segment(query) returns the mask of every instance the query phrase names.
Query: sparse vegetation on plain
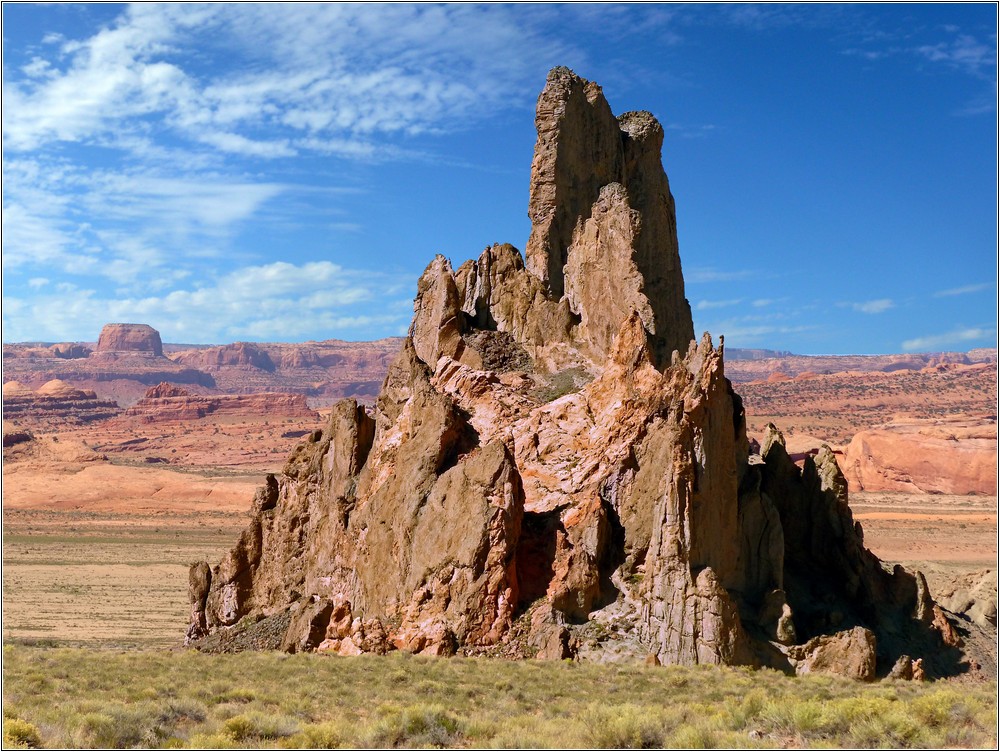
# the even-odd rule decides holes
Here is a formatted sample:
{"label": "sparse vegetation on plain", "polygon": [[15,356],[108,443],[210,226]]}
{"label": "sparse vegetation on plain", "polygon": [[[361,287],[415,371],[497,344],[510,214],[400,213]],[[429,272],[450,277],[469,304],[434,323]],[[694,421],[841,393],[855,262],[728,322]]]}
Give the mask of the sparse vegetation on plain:
{"label": "sparse vegetation on plain", "polygon": [[776,672],[712,667],[658,667],[473,659],[438,659],[400,654],[348,658],[308,654],[246,653],[235,655],[208,655],[191,652],[124,652],[11,645],[4,646],[4,744],[8,747],[262,747],[266,748],[323,747],[599,747],[622,748],[690,747],[988,747],[997,745],[996,684],[962,685],[886,681],[871,685],[822,676],[790,678]]}
{"label": "sparse vegetation on plain", "polygon": [[748,430],[753,434],[758,434],[769,421],[777,423],[785,434],[804,433],[835,444],[847,444],[857,432],[889,421],[899,414],[914,418],[941,418],[947,416],[980,416],[994,414],[997,399],[996,370],[983,367],[938,372],[905,371],[829,374],[801,380],[761,381],[739,384],[738,389],[747,412]]}

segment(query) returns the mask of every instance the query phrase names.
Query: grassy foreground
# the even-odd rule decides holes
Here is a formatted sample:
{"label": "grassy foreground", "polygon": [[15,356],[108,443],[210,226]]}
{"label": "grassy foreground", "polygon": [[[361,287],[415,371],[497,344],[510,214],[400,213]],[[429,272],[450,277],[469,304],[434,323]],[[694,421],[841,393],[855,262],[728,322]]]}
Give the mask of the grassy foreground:
{"label": "grassy foreground", "polygon": [[126,652],[11,645],[3,647],[4,746],[93,747],[668,747],[996,747],[997,685],[960,685],[893,682],[865,685],[828,677],[788,678],[776,672],[708,667],[657,667],[425,658],[403,654],[351,658],[276,654],[205,655],[192,652]]}

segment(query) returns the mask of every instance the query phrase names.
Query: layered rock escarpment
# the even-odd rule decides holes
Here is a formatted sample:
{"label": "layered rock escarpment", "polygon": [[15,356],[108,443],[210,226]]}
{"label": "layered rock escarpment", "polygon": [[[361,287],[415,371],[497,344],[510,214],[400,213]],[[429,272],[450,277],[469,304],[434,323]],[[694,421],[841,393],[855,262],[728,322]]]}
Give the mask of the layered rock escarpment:
{"label": "layered rock escarpment", "polygon": [[79,389],[61,380],[50,380],[34,391],[14,380],[3,385],[3,419],[35,428],[54,426],[79,425],[105,420],[120,414],[121,409],[115,401],[99,399],[94,391]]}
{"label": "layered rock escarpment", "polygon": [[852,491],[898,491],[924,493],[967,494],[995,495],[997,487],[997,434],[996,415],[974,419],[898,420],[857,433],[846,448],[844,460],[845,473]]}
{"label": "layered rock escarpment", "polygon": [[317,414],[309,407],[304,395],[273,393],[262,393],[247,395],[193,395],[178,386],[163,382],[154,387],[150,387],[143,398],[123,412],[118,421],[125,423],[158,423],[191,421],[210,416],[244,416],[285,418],[289,417],[318,418]]}
{"label": "layered rock escarpment", "polygon": [[252,343],[239,342],[211,348],[182,353],[171,358],[177,363],[209,371],[222,367],[245,367],[263,370],[269,372],[274,372],[276,367],[268,353],[260,347]]}
{"label": "layered rock escarpment", "polygon": [[[924,657],[920,670],[943,674],[959,670],[959,638],[920,575],[886,568],[867,550],[847,504],[845,479],[827,448],[797,467],[775,427],[752,455],[740,399],[725,376],[723,346],[706,335],[695,342],[678,256],[673,205],[659,158],[662,129],[649,112],[613,117],[599,87],[562,68],[553,70],[539,99],[530,209],[533,225],[526,261],[512,245],[495,245],[456,269],[439,255],[419,279],[413,324],[370,413],[351,399],[336,404],[324,430],[313,433],[256,495],[251,523],[234,548],[214,568],[202,561],[191,569],[191,643],[222,650],[266,644],[292,651],[461,653],[519,656],[655,659],[661,663],[747,664],[803,672],[842,667],[864,680]],[[594,624],[613,625],[614,640],[592,638]]]}

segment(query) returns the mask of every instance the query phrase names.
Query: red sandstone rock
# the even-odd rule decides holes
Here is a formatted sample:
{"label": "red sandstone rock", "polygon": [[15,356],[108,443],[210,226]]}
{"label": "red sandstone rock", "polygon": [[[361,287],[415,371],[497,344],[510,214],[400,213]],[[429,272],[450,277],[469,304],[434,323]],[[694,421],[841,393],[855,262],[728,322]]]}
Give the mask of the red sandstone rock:
{"label": "red sandstone rock", "polygon": [[144,399],[158,399],[172,397],[187,397],[191,394],[182,388],[176,386],[165,382],[161,382],[157,385],[149,388],[144,395]]}
{"label": "red sandstone rock", "polygon": [[79,343],[60,343],[48,348],[54,357],[65,359],[79,359],[88,357],[93,350]]}
{"label": "red sandstone rock", "polygon": [[99,353],[114,352],[146,353],[156,356],[163,356],[162,343],[158,331],[145,324],[106,324],[101,331],[95,352]]}
{"label": "red sandstone rock", "polygon": [[995,494],[997,490],[997,428],[994,416],[991,421],[958,419],[896,421],[856,434],[847,448],[844,457],[844,471],[852,491],[895,491],[955,494]]}
{"label": "red sandstone rock", "polygon": [[46,381],[36,392],[15,381],[8,382],[3,388],[4,403],[3,408],[4,418],[35,429],[53,426],[76,425],[104,420],[115,416],[121,412],[117,403],[98,399],[93,391],[79,389],[61,380]]}
{"label": "red sandstone rock", "polygon": [[276,366],[266,351],[256,344],[244,342],[239,342],[231,344],[181,353],[171,358],[176,362],[192,367],[210,371],[219,367],[237,367],[241,366],[250,367],[270,372],[275,371]]}
{"label": "red sandstone rock", "polygon": [[227,415],[262,417],[318,417],[309,406],[304,395],[266,393],[247,395],[193,396],[164,383],[150,389],[147,396],[122,413],[120,421],[145,424],[169,422],[179,422],[197,420],[210,415],[216,416]]}

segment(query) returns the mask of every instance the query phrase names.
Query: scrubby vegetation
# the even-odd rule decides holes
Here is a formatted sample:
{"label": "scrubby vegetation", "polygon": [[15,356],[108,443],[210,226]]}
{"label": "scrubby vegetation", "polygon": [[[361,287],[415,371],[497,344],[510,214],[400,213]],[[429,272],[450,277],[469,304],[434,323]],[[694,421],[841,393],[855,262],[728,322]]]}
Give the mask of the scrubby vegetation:
{"label": "scrubby vegetation", "polygon": [[4,648],[4,747],[503,747],[762,747],[816,746],[873,747],[996,747],[997,718],[996,685],[961,685],[890,682],[868,685],[827,677],[789,678],[775,672],[709,667],[606,666],[529,661],[508,662],[479,659],[431,659],[400,654],[351,658],[267,653],[208,655],[190,652],[122,652],[9,645]]}

